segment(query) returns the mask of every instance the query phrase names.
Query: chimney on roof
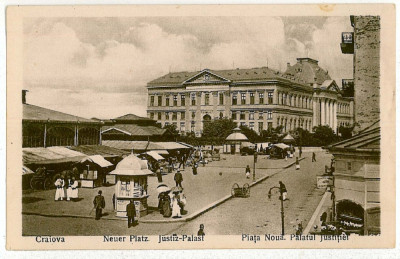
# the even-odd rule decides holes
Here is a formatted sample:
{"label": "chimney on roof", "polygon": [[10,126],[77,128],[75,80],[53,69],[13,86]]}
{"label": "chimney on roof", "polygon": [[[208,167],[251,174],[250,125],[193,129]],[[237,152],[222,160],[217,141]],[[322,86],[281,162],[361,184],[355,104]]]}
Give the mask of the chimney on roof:
{"label": "chimney on roof", "polygon": [[29,91],[27,90],[22,90],[22,104],[26,104],[26,93]]}
{"label": "chimney on roof", "polygon": [[290,62],[287,62],[287,68],[291,67],[290,66]]}

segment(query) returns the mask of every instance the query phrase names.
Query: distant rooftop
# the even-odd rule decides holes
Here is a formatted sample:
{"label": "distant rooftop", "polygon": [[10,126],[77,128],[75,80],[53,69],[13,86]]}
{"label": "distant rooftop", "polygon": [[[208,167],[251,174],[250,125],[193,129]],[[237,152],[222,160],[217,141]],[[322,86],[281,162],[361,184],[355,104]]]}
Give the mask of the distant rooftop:
{"label": "distant rooftop", "polygon": [[320,67],[317,60],[309,58],[297,58],[297,63],[291,66],[289,62],[286,70],[283,74],[289,76],[296,78],[295,79],[303,81],[307,84],[311,84],[316,83],[321,85],[325,80],[331,80],[331,78],[327,71]]}
{"label": "distant rooftop", "polygon": [[136,116],[138,115],[132,114],[128,114],[112,119],[116,121],[139,121],[143,120],[150,121],[152,120],[146,117]]}
{"label": "distant rooftop", "polygon": [[48,122],[69,123],[76,123],[78,122],[83,123],[87,123],[100,124],[101,122],[94,120],[84,118],[68,114],[53,110],[29,104],[23,104],[23,120],[26,121],[45,122],[50,121]]}

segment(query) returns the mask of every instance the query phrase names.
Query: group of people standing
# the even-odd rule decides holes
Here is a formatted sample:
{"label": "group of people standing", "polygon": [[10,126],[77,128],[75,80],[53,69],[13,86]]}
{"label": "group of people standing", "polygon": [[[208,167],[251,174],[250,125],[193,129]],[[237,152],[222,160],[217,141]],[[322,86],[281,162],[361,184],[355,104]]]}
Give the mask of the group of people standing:
{"label": "group of people standing", "polygon": [[76,201],[78,198],[78,181],[74,178],[76,177],[68,177],[66,181],[65,181],[63,177],[58,177],[55,183],[56,190],[55,195],[55,201],[64,200],[65,197],[67,201],[73,200],[71,201]]}
{"label": "group of people standing", "polygon": [[184,207],[186,206],[187,200],[186,202],[186,197],[182,190],[178,191],[173,191],[172,193],[169,191],[160,193],[158,199],[159,197],[159,202],[158,206],[160,213],[165,217],[180,218],[183,216],[181,215],[185,213]]}

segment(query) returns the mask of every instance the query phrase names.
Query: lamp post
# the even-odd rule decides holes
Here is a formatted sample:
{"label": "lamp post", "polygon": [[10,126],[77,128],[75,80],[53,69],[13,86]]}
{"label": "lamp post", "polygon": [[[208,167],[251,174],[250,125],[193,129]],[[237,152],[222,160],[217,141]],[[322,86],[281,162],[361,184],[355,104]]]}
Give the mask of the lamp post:
{"label": "lamp post", "polygon": [[257,158],[258,154],[257,153],[257,149],[254,154],[254,159],[253,174],[253,182],[255,182],[255,178],[256,168]]}
{"label": "lamp post", "polygon": [[272,189],[279,189],[280,195],[279,199],[281,200],[281,218],[282,228],[281,226],[282,230],[281,229],[282,233],[282,237],[284,234],[284,215],[283,198],[283,193],[281,188],[276,186],[269,188],[268,197],[268,199],[271,199],[271,193]]}

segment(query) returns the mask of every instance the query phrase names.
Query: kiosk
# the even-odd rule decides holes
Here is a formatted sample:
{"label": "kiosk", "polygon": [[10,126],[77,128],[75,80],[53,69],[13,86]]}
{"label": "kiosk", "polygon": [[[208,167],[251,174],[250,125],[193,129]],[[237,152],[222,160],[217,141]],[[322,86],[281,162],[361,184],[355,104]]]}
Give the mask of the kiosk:
{"label": "kiosk", "polygon": [[132,154],[122,160],[110,174],[116,176],[115,195],[115,208],[117,217],[127,217],[126,212],[126,206],[133,198],[136,210],[136,217],[141,217],[147,215],[147,211],[148,207],[147,202],[148,195],[147,194],[147,181],[148,175],[154,174],[148,169],[147,160],[143,160]]}

